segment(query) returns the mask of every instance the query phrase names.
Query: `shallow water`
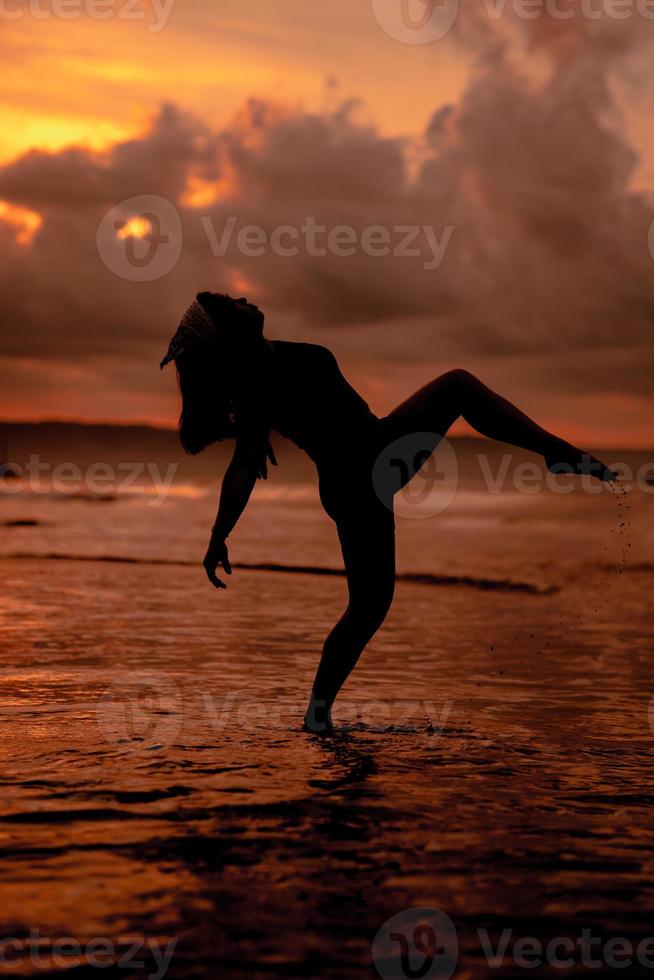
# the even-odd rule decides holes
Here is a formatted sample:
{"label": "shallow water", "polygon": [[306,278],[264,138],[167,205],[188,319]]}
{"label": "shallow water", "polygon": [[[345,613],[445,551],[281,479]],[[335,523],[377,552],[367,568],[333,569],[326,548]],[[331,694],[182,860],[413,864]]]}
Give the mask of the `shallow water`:
{"label": "shallow water", "polygon": [[[109,937],[124,952],[128,936],[176,942],[168,977],[376,977],[370,944],[384,922],[406,909],[429,907],[447,914],[459,937],[457,977],[605,974],[606,966],[586,967],[576,952],[570,968],[525,969],[511,951],[520,937],[580,937],[586,927],[604,941],[623,936],[636,943],[653,934],[651,733],[651,504],[648,496],[632,497],[629,530],[614,498],[504,496],[492,500],[470,491],[434,520],[398,520],[399,570],[468,579],[461,585],[400,583],[392,612],[348,684],[334,715],[343,728],[329,740],[303,734],[299,726],[322,640],[344,606],[346,585],[340,577],[238,570],[225,593],[211,592],[197,566],[213,506],[211,496],[177,496],[158,509],[139,496],[103,504],[46,498],[3,501],[3,519],[36,519],[40,526],[7,528],[2,544],[4,666],[0,678],[1,817],[3,936],[18,936],[39,929],[43,962],[62,973],[51,954],[55,937]],[[318,510],[314,492],[295,489],[292,502],[275,493],[256,500],[231,544],[234,560],[338,567],[334,529]],[[505,957],[495,968],[485,959],[483,936],[495,947],[505,929],[512,930]],[[45,975],[24,958],[7,973]],[[153,973],[151,961],[143,969],[117,968],[117,977]],[[136,558],[134,565],[96,560],[109,555]],[[622,975],[644,976],[652,971],[636,963]],[[506,581],[536,589],[508,590]]]}

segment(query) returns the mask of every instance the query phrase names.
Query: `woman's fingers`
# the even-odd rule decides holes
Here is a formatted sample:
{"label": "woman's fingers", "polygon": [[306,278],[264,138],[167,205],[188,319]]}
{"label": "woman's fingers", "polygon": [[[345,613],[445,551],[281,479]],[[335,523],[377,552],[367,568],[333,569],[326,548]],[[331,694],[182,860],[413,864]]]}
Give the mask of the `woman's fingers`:
{"label": "woman's fingers", "polygon": [[221,558],[220,563],[223,567],[226,574],[230,575],[232,574],[232,570],[228,555],[226,547]]}
{"label": "woman's fingers", "polygon": [[217,576],[216,572],[217,566],[222,566],[227,575],[232,575],[232,570],[227,547],[224,541],[218,543],[213,541],[203,561],[203,565],[210,582],[215,588],[222,589],[227,589],[226,584]]}
{"label": "woman's fingers", "polygon": [[203,563],[206,573],[212,585],[218,589],[227,589],[226,585],[217,577],[215,569],[217,564],[213,561],[205,559]]}

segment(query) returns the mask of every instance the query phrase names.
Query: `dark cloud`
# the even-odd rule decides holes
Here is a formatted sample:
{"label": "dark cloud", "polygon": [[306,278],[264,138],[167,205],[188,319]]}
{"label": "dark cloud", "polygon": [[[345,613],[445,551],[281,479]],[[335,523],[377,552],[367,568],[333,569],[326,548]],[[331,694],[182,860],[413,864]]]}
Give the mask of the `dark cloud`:
{"label": "dark cloud", "polygon": [[[458,105],[438,106],[423,136],[413,143],[384,136],[361,120],[355,102],[323,115],[252,100],[232,123],[219,132],[170,106],[162,109],[148,133],[101,154],[79,148],[56,153],[33,152],[0,170],[0,199],[39,212],[44,222],[30,245],[16,243],[13,230],[0,220],[5,259],[0,276],[0,307],[5,323],[0,352],[5,357],[142,360],[144,380],[157,362],[181,312],[198,288],[240,289],[235,283],[246,280],[254,297],[289,336],[302,328],[305,337],[339,335],[353,355],[382,360],[467,359],[522,357],[565,360],[561,386],[607,386],[617,392],[645,388],[643,368],[653,358],[654,264],[648,249],[648,230],[654,215],[652,200],[632,188],[637,157],[624,139],[609,80],[627,54],[642,43],[635,21],[590,22],[579,16],[570,21],[464,20],[458,30],[477,55],[468,86]],[[236,230],[251,223],[271,232],[280,225],[302,226],[309,216],[326,227],[379,225],[392,231],[395,226],[433,226],[439,239],[446,225],[456,229],[439,268],[424,269],[431,255],[421,234],[421,257],[311,255],[246,257],[232,243],[223,258],[212,255],[206,232],[207,222],[219,238],[230,216],[237,219]],[[140,283],[120,278],[105,267],[95,247],[96,231],[105,213],[123,198],[154,193],[174,203],[181,215],[184,243],[178,265],[162,279]],[[218,182],[219,199],[207,207],[184,204],[186,190],[197,180]],[[592,380],[582,368],[592,363]]]}

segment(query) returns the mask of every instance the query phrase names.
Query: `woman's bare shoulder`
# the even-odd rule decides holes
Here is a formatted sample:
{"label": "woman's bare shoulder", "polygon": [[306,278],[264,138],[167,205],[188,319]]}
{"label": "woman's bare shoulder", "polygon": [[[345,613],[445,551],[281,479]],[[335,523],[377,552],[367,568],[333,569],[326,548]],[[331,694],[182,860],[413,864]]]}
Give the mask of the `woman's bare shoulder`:
{"label": "woman's bare shoulder", "polygon": [[302,342],[282,341],[275,340],[271,342],[275,349],[283,353],[293,354],[299,357],[327,360],[335,360],[333,353],[327,347],[316,344]]}

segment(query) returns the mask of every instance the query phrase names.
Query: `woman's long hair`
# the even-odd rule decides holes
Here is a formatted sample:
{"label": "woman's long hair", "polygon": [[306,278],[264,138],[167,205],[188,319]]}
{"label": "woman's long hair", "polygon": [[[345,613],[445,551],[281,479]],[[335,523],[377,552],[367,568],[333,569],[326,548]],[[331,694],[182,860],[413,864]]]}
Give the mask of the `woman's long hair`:
{"label": "woman's long hair", "polygon": [[177,374],[182,403],[179,425],[180,440],[185,452],[195,455],[215,442],[236,436],[236,425],[234,399],[232,387],[214,352],[208,345],[198,344],[185,352],[176,359]]}

